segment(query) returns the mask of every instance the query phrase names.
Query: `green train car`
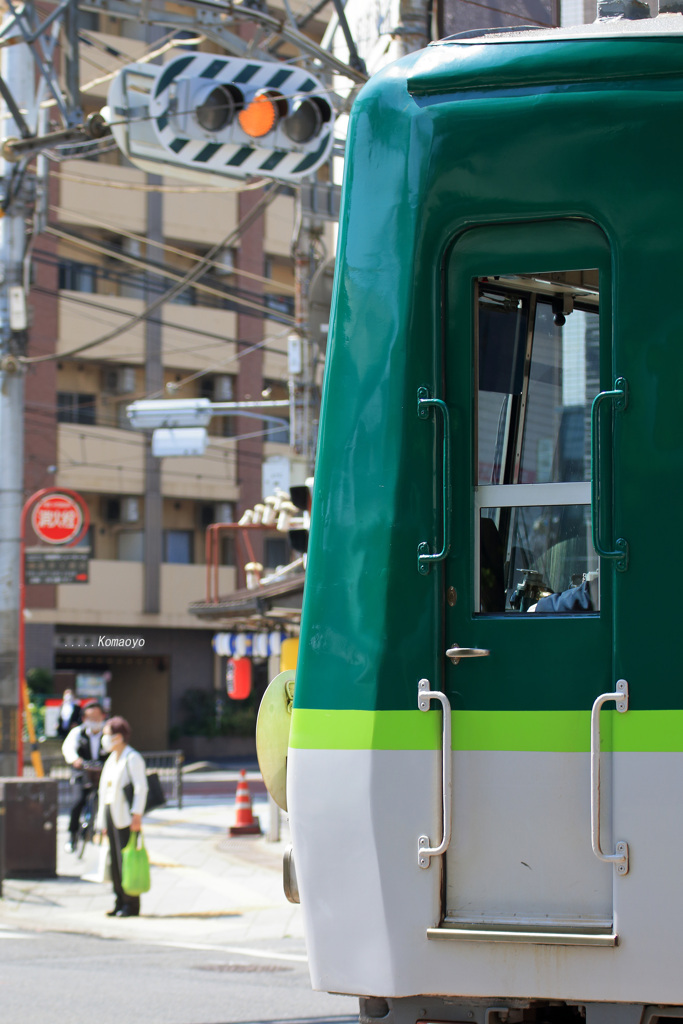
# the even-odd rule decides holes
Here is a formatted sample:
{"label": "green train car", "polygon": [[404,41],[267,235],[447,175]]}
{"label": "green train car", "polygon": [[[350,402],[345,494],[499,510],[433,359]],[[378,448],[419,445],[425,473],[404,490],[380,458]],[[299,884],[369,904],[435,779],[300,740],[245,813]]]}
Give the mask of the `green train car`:
{"label": "green train car", "polygon": [[487,1024],[648,1024],[661,1017],[683,1017],[683,690],[675,664],[683,599],[683,549],[677,541],[683,491],[683,16],[670,14],[639,21],[615,20],[574,29],[509,31],[444,40],[385,69],[362,90],[351,117],[288,768],[288,796],[294,852],[314,988],[361,996],[361,1019],[400,1024],[435,1021]]}

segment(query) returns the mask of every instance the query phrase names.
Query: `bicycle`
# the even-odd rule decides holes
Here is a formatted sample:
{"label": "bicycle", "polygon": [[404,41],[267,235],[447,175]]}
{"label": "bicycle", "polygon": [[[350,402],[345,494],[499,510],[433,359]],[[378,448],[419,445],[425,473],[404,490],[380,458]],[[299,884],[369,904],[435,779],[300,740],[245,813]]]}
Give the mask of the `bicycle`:
{"label": "bicycle", "polygon": [[78,832],[76,839],[76,853],[79,859],[82,859],[87,843],[93,841],[98,804],[98,786],[102,768],[97,762],[84,762],[83,770],[88,782],[85,802],[80,815]]}

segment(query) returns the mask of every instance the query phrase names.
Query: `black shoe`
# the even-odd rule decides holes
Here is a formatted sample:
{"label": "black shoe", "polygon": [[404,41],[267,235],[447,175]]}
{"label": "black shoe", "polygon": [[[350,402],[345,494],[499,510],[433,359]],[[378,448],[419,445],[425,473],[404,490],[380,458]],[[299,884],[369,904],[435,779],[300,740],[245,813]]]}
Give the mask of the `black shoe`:
{"label": "black shoe", "polygon": [[116,916],[120,913],[120,909],[122,909],[118,906],[116,906],[111,910],[106,912],[106,916],[113,917],[111,916]]}
{"label": "black shoe", "polygon": [[133,909],[129,906],[125,906],[119,910],[115,912],[115,917],[124,917],[139,916],[139,909]]}

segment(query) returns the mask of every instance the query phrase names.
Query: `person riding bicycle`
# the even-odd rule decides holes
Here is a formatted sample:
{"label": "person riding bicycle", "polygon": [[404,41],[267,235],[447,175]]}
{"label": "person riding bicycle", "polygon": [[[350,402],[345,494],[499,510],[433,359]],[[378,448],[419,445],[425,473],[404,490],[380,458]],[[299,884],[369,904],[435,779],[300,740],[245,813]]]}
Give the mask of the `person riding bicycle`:
{"label": "person riding bicycle", "polygon": [[106,717],[103,707],[98,701],[92,700],[87,702],[83,708],[83,723],[69,732],[62,746],[62,752],[65,759],[70,765],[72,770],[70,782],[74,789],[74,799],[70,814],[69,831],[70,837],[66,844],[67,852],[74,852],[79,828],[79,819],[89,793],[95,787],[88,775],[88,765],[102,766],[107,755],[101,748],[101,739]]}

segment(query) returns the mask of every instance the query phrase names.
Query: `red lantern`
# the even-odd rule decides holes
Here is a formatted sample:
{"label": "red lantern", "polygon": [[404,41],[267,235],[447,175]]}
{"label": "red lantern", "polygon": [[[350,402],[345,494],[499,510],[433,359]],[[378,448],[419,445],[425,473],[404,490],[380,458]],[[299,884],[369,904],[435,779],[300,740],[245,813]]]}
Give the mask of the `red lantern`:
{"label": "red lantern", "polygon": [[251,691],[252,671],[251,659],[245,657],[243,658],[229,658],[227,665],[226,678],[227,692],[229,697],[234,700],[244,700],[249,696]]}

